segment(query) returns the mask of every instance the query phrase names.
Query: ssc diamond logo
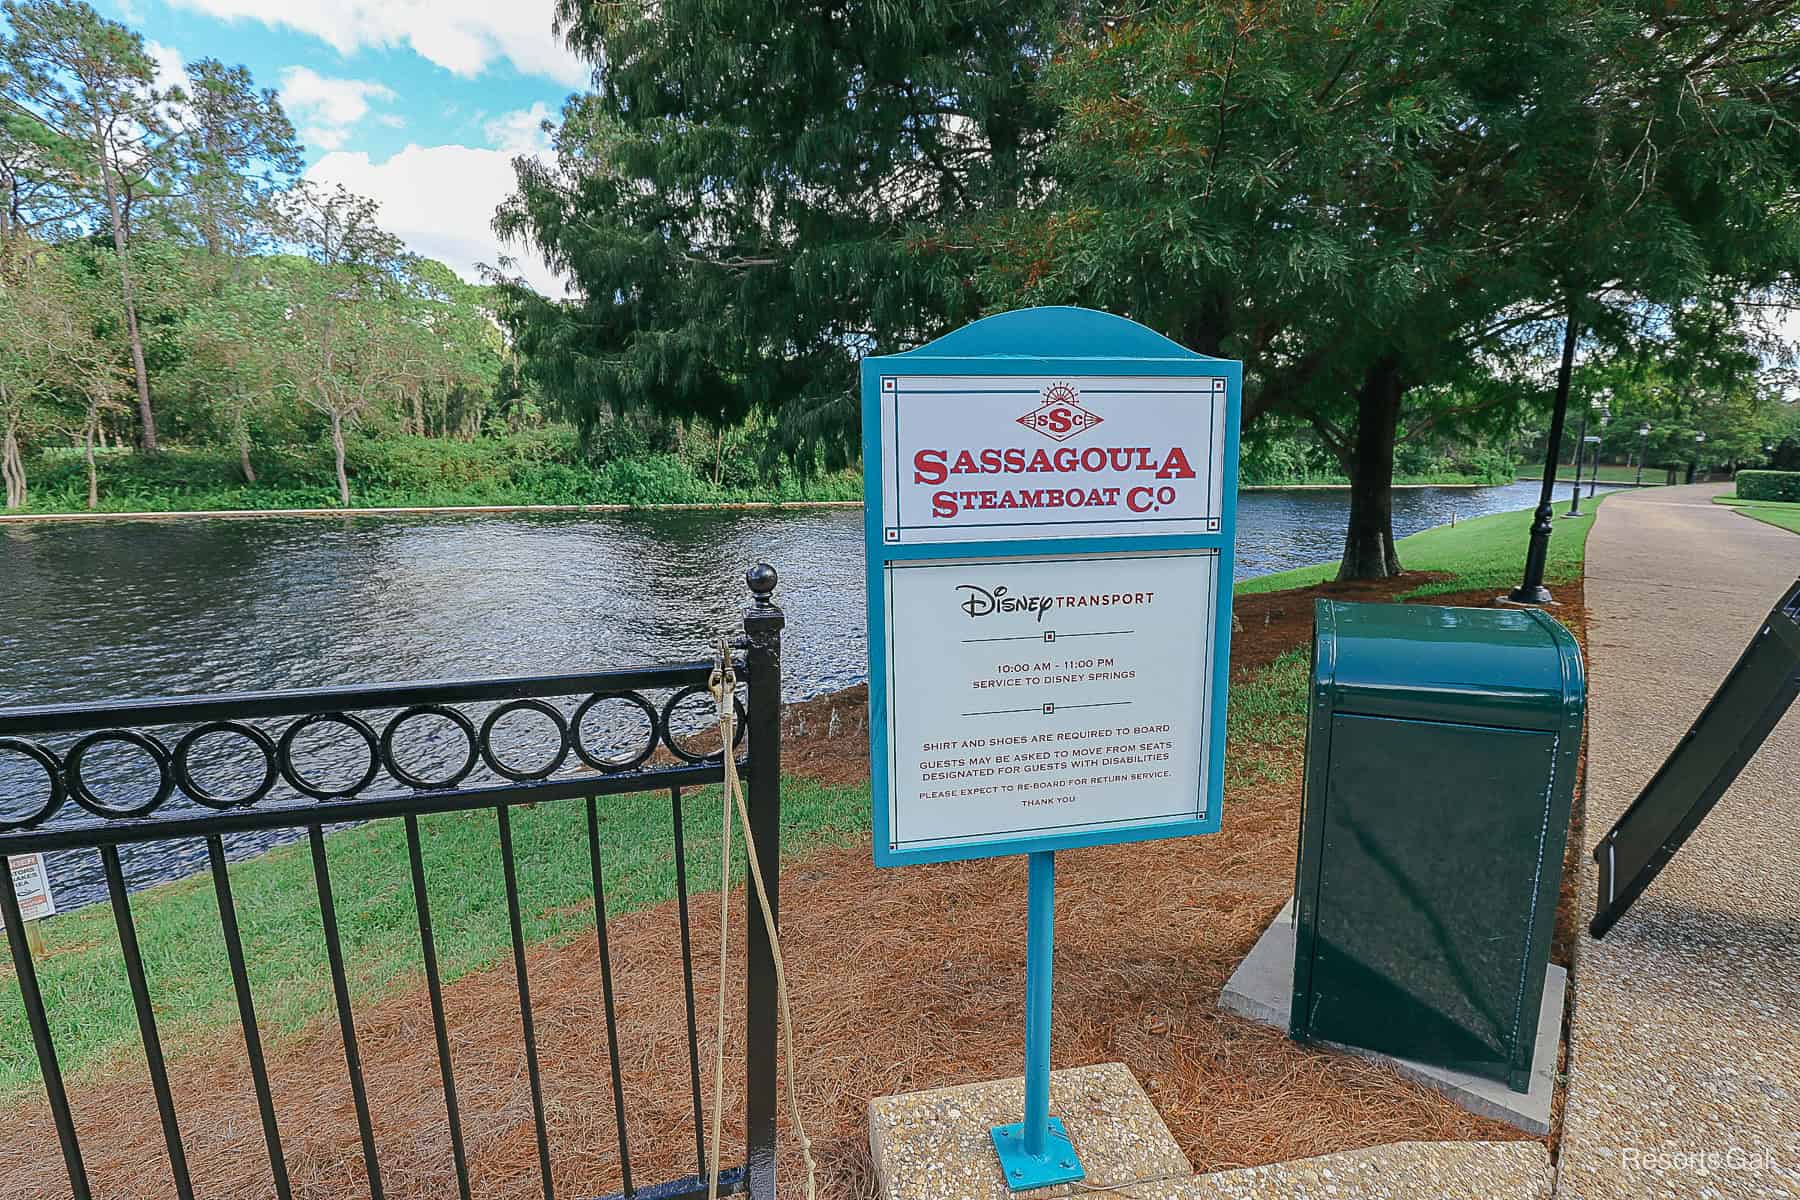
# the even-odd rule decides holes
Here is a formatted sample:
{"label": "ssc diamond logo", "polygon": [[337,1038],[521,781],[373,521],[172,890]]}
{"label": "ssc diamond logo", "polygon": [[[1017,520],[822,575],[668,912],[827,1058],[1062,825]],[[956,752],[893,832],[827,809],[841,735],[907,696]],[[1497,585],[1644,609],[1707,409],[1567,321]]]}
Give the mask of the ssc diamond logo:
{"label": "ssc diamond logo", "polygon": [[1057,383],[1045,389],[1042,403],[1035,409],[1017,418],[1018,423],[1036,431],[1054,441],[1061,442],[1096,426],[1103,420],[1099,415],[1081,406],[1078,389],[1066,383]]}

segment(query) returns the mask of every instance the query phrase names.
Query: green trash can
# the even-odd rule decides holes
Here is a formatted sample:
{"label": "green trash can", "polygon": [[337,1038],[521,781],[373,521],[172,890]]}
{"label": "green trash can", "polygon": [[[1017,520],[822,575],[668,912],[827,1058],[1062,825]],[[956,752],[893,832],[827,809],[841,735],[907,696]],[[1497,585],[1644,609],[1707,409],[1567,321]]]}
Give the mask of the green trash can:
{"label": "green trash can", "polygon": [[1567,629],[1540,611],[1317,601],[1303,806],[1295,890],[1295,960],[1290,1032],[1296,1039],[1340,1043],[1505,1082],[1514,1091],[1527,1092],[1561,880],[1586,698],[1579,648]]}

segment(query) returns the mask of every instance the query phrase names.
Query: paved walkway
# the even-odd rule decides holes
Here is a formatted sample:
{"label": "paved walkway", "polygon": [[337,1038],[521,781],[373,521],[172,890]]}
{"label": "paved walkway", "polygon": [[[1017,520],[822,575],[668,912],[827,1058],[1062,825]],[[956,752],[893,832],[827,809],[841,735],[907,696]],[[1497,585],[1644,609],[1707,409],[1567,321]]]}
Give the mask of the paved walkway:
{"label": "paved walkway", "polygon": [[[1582,938],[1577,949],[1569,1086],[1555,1195],[1561,1200],[1663,1197],[1800,1197],[1800,706],[1795,706],[1699,830],[1603,942]],[[1708,502],[1730,485],[1700,485],[1615,494],[1602,506],[1588,545],[1585,588],[1592,662],[1586,795],[1588,849],[1610,827],[1687,729],[1770,608],[1800,573],[1800,537]],[[1595,872],[1583,859],[1582,925],[1594,911]]]}

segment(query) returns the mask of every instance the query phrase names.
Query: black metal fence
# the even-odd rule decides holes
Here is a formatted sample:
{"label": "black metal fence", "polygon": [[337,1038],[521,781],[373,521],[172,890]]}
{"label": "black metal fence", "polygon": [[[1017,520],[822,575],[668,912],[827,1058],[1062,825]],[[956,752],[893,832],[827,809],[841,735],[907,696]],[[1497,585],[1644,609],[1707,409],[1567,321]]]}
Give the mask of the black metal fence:
{"label": "black metal fence", "polygon": [[[170,1165],[172,1194],[186,1200],[195,1194],[135,927],[122,849],[173,839],[204,839],[274,1194],[286,1200],[292,1192],[227,866],[227,838],[240,834],[301,829],[308,842],[347,1073],[371,1199],[384,1195],[324,834],[330,825],[396,818],[403,821],[452,1156],[461,1197],[471,1200],[470,1180],[419,832],[420,815],[491,808],[495,811],[543,1196],[554,1200],[551,1155],[526,959],[509,810],[524,803],[584,801],[600,976],[623,1196],[660,1200],[706,1195],[705,1131],[681,806],[684,789],[721,782],[723,769],[709,685],[710,661],[625,670],[522,678],[400,684],[0,710],[0,752],[22,757],[41,770],[40,792],[26,799],[0,795],[0,855],[79,849],[98,850]],[[688,1177],[641,1187],[633,1179],[602,871],[600,805],[608,796],[664,790],[671,799],[685,1012],[696,1171]],[[739,697],[739,746],[755,841],[775,910],[779,886],[780,654],[783,614],[774,603],[775,571],[763,564],[746,576],[753,598],[734,646],[748,695]],[[745,1156],[742,1166],[721,1173],[721,1193],[775,1200],[777,1024],[774,973],[767,930],[752,894],[747,905]],[[0,904],[22,1000],[73,1197],[86,1200],[92,1193],[10,870],[0,870]],[[326,781],[295,760],[322,726],[331,726],[367,759],[345,778]],[[146,786],[121,801],[118,788],[100,789],[83,769],[103,747],[141,757]],[[516,713],[553,730],[539,761],[510,760],[495,734]],[[200,760],[231,739],[253,766],[234,793],[225,793]],[[422,755],[402,731],[423,721],[460,735],[460,742]],[[620,714],[637,726],[622,750],[595,748],[602,735],[616,741]]]}

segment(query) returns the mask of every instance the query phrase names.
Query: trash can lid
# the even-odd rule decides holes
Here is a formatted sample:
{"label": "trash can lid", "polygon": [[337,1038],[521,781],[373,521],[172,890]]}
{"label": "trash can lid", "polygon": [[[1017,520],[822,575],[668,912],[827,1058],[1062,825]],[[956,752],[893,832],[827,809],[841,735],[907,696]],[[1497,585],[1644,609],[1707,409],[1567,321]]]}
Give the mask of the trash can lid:
{"label": "trash can lid", "polygon": [[1577,643],[1565,627],[1537,609],[1471,608],[1410,604],[1353,603],[1320,599],[1315,605],[1314,694],[1337,711],[1399,718],[1546,730],[1578,729],[1585,700],[1583,668]]}

